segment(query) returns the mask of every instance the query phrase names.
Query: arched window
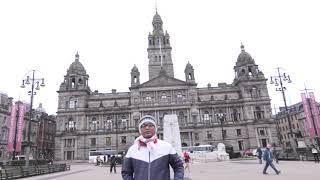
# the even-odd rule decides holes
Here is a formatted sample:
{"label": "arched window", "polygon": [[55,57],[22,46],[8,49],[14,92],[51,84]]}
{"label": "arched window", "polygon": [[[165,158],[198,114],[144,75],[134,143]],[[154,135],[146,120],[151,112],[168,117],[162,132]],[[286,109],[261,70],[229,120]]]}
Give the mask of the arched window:
{"label": "arched window", "polygon": [[74,108],[74,98],[72,96],[69,100],[69,108]]}
{"label": "arched window", "polygon": [[72,77],[71,82],[71,88],[75,88],[75,85],[76,81],[74,77]]}
{"label": "arched window", "polygon": [[252,76],[252,67],[250,65],[248,68],[248,75],[251,76]]}
{"label": "arched window", "polygon": [[167,96],[165,92],[163,92],[161,96],[161,100],[164,101],[167,99]]}
{"label": "arched window", "polygon": [[78,80],[78,84],[80,85],[84,83],[83,82],[81,78]]}
{"label": "arched window", "polygon": [[192,78],[192,73],[189,73],[188,75],[188,79],[191,80]]}
{"label": "arched window", "polygon": [[178,115],[178,117],[179,125],[183,125],[184,123],[184,114],[181,110]]}
{"label": "arched window", "polygon": [[112,128],[112,121],[113,120],[109,119],[108,118],[106,128],[109,130],[113,129]]}
{"label": "arched window", "polygon": [[239,119],[239,115],[237,111],[237,109],[233,109],[232,115],[233,117],[233,121],[238,121]]}
{"label": "arched window", "polygon": [[182,93],[179,91],[177,94],[177,98],[180,99],[182,98]]}
{"label": "arched window", "polygon": [[259,91],[256,87],[252,87],[250,90],[250,94],[251,98],[258,98],[259,97],[260,89]]}
{"label": "arched window", "polygon": [[99,121],[96,120],[96,117],[93,117],[91,121],[92,122],[89,122],[90,131],[91,130],[95,130],[99,128]]}
{"label": "arched window", "polygon": [[137,78],[138,77],[134,76],[133,81],[135,83],[137,83]]}
{"label": "arched window", "polygon": [[210,112],[206,111],[205,110],[204,114],[203,118],[204,116],[204,121],[209,121],[210,119],[209,113]]}
{"label": "arched window", "polygon": [[145,98],[147,102],[151,102],[152,99],[151,98],[150,94],[146,94],[146,97]]}
{"label": "arched window", "polygon": [[121,123],[122,130],[123,128],[125,130],[127,127],[127,120],[125,116],[122,116]]}

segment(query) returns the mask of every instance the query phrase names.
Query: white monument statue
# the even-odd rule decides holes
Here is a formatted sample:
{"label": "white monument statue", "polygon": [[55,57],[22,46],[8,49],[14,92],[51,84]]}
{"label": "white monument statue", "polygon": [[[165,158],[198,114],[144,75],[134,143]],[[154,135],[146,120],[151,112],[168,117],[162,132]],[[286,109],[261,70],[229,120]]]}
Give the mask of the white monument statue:
{"label": "white monument statue", "polygon": [[218,143],[217,147],[218,151],[217,152],[218,156],[218,160],[223,160],[221,161],[228,160],[229,160],[229,155],[230,154],[226,153],[225,145],[222,143]]}
{"label": "white monument statue", "polygon": [[175,149],[178,154],[178,155],[182,156],[182,152],[181,143],[180,133],[178,121],[178,118],[176,114],[172,114],[170,115],[165,115],[163,121],[163,135],[164,141],[165,141],[171,144]]}

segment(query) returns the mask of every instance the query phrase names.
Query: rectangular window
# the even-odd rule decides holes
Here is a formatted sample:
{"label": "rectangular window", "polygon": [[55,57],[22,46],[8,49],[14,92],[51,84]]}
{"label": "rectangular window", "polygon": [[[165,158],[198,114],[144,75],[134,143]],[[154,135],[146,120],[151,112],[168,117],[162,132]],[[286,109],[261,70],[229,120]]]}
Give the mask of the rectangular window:
{"label": "rectangular window", "polygon": [[261,143],[262,147],[266,147],[267,145],[267,140],[265,139],[261,139]]}
{"label": "rectangular window", "polygon": [[111,137],[106,137],[106,144],[107,146],[111,146]]}
{"label": "rectangular window", "polygon": [[212,132],[211,131],[207,131],[207,139],[212,139]]}
{"label": "rectangular window", "polygon": [[242,134],[241,133],[241,129],[236,129],[237,136],[241,136]]}
{"label": "rectangular window", "polygon": [[121,144],[126,144],[126,136],[121,136]]}
{"label": "rectangular window", "polygon": [[91,144],[89,145],[93,146],[96,146],[96,138],[91,138],[90,140]]}
{"label": "rectangular window", "polygon": [[67,147],[72,147],[72,139],[67,139]]}
{"label": "rectangular window", "polygon": [[257,128],[258,135],[261,136],[268,136],[267,128],[263,127],[261,128]]}
{"label": "rectangular window", "polygon": [[194,133],[195,139],[195,140],[199,140],[199,133]]}

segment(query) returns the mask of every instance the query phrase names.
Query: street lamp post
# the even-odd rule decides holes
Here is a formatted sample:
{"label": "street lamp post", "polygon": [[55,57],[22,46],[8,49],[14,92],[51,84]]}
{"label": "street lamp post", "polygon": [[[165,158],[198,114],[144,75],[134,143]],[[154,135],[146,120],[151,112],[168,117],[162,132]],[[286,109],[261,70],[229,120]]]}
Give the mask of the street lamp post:
{"label": "street lamp post", "polygon": [[20,113],[19,114],[20,110],[20,102],[17,103],[18,105],[16,116],[15,129],[14,141],[13,148],[13,155],[12,160],[15,160],[16,152],[16,147],[17,141],[16,143],[17,136],[16,138],[18,131],[17,133],[18,129],[17,131],[18,127],[17,128],[18,124],[18,121]]}
{"label": "street lamp post", "polygon": [[115,101],[114,104],[114,112],[115,110],[114,115],[115,120],[116,134],[116,154],[118,154],[118,145],[119,147],[118,140],[118,121],[117,123],[118,119],[117,117],[118,115],[116,111],[120,110],[119,109],[119,107],[117,101]]}
{"label": "street lamp post", "polygon": [[[36,96],[36,90],[40,90],[40,86],[44,87],[45,86],[44,82],[44,78],[35,78],[35,70],[32,70],[32,77],[31,79],[28,75],[27,78],[22,80],[22,83],[21,88],[25,88],[26,85],[31,85],[31,90],[27,92],[30,96],[30,106],[29,113],[30,117],[28,127],[27,141],[26,158],[26,167],[29,168],[29,159],[31,147],[31,143],[30,139],[31,133],[32,112],[33,100],[35,94]],[[41,85],[40,83],[41,80]],[[36,88],[35,86],[36,84]]]}
{"label": "street lamp post", "polygon": [[292,82],[289,75],[284,74],[286,73],[281,74],[280,72],[280,68],[279,67],[277,68],[278,74],[274,76],[271,76],[270,79],[270,84],[275,84],[273,85],[278,86],[280,85],[280,87],[275,89],[277,90],[275,91],[280,91],[282,94],[283,99],[285,107],[285,113],[287,117],[290,133],[290,143],[292,148],[295,155],[297,154],[296,148],[296,144],[294,135],[293,134],[291,120],[287,105],[286,100],[285,94],[286,86],[285,88],[283,84],[286,80],[287,83],[291,83]]}
{"label": "street lamp post", "polygon": [[215,114],[217,118],[220,122],[221,124],[221,128],[222,140],[224,143],[225,137],[225,135],[223,127],[224,122],[226,117],[226,113],[218,112],[220,113],[217,113]]}

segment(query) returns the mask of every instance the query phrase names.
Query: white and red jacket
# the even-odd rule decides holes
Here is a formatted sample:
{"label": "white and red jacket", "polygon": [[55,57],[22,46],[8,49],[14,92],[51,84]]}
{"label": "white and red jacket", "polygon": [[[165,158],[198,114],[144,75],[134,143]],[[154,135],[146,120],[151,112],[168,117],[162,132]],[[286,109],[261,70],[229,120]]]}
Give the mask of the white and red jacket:
{"label": "white and red jacket", "polygon": [[171,166],[174,172],[174,180],[184,180],[184,170],[183,163],[179,156],[176,152],[172,145],[164,141],[157,139],[154,144],[154,147],[150,151],[144,143],[140,142],[135,144],[130,147],[125,157],[122,168],[122,174],[123,180],[170,180],[170,170],[169,165]]}

